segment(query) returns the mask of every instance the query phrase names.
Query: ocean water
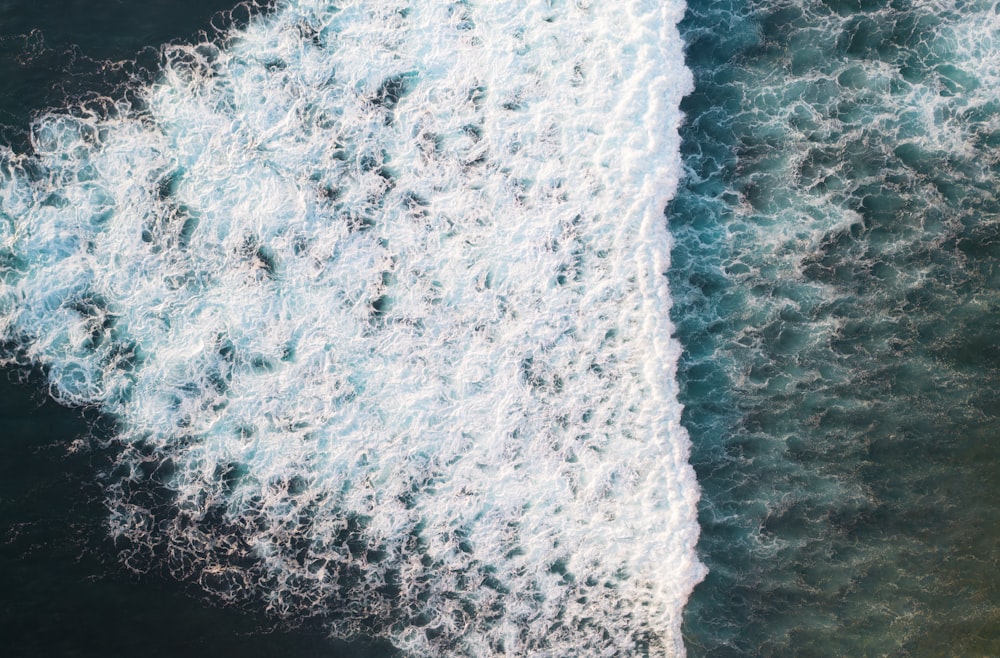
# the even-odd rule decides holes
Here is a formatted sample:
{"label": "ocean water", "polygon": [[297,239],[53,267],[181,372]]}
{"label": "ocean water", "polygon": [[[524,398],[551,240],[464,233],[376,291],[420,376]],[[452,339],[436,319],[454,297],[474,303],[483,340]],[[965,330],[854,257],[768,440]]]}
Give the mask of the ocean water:
{"label": "ocean water", "polygon": [[683,101],[686,182],[667,210],[675,243],[670,280],[679,337],[686,349],[680,370],[684,419],[695,447],[692,457],[702,489],[700,552],[711,571],[686,608],[685,631],[691,656],[991,656],[1000,654],[998,439],[1000,341],[997,183],[1000,164],[1000,20],[996,3],[907,1],[692,2],[681,28],[697,90]]}
{"label": "ocean water", "polygon": [[526,4],[301,1],[280,3],[216,34],[169,43],[146,55],[149,66],[94,59],[97,73],[109,69],[110,90],[69,93],[62,107],[35,113],[24,136],[0,154],[1,327],[10,368],[36,369],[55,401],[101,414],[107,431],[68,444],[70,453],[93,451],[104,459],[96,474],[106,515],[101,522],[122,568],[183,583],[211,600],[324,630],[337,638],[376,638],[409,655],[680,655],[682,607],[705,571],[696,554],[698,491],[677,396],[678,343],[672,338],[666,272],[671,244],[662,212],[680,177],[679,102],[691,85],[676,27],[682,4],[542,2]]}
{"label": "ocean water", "polygon": [[14,655],[98,655],[161,651],[161,655],[688,656],[998,655],[997,407],[996,178],[1000,141],[998,9],[989,3],[688,2],[443,2],[291,0],[247,9],[177,3],[1,5],[0,322],[11,385],[3,400],[11,440],[4,447],[3,639]]}

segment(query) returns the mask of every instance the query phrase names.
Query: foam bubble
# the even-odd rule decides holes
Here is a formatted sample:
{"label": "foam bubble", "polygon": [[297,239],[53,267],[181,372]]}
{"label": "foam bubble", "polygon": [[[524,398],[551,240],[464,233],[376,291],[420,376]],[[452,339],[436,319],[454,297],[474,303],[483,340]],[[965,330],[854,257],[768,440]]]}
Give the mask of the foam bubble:
{"label": "foam bubble", "polygon": [[226,600],[261,598],[275,615],[322,617],[336,635],[379,634],[414,655],[682,655],[679,612],[704,570],[695,556],[697,496],[673,378],[679,347],[671,338],[666,272],[670,244],[662,213],[678,177],[678,103],[690,84],[675,26],[684,6],[632,0],[609,7],[577,2],[489,3],[301,2],[287,3],[218,44],[165,47],[162,78],[142,91],[144,110],[48,115],[35,124],[31,158],[6,153],[0,198],[4,249],[3,326],[26,358],[47,368],[54,396],[72,404],[98,405],[118,419],[123,455],[108,491],[112,533],[129,548],[127,562],[150,558]]}

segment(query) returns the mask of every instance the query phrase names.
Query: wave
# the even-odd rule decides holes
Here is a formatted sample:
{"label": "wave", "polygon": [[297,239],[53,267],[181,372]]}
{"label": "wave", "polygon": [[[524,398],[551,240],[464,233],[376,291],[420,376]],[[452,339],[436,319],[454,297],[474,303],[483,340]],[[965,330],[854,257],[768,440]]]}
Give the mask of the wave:
{"label": "wave", "polygon": [[490,3],[287,2],[216,42],[164,46],[160,78],[132,90],[139,103],[111,102],[100,112],[80,108],[41,116],[32,127],[32,154],[3,153],[0,180],[0,324],[11,362],[44,367],[53,397],[67,404],[95,406],[116,419],[121,455],[108,482],[109,529],[134,569],[157,565],[226,601],[260,601],[270,613],[297,620],[317,615],[337,636],[380,635],[412,655],[683,655],[680,610],[705,571],[695,555],[697,489],[680,420],[666,274],[671,243],[662,212],[679,178],[678,102],[691,86],[675,25],[684,5],[633,0],[610,7],[586,2]]}

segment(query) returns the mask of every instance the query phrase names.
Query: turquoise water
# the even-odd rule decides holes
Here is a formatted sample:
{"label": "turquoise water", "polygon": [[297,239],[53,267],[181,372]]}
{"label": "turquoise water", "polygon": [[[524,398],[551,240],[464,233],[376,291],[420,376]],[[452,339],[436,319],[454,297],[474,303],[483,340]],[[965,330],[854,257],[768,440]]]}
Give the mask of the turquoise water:
{"label": "turquoise water", "polygon": [[689,602],[684,623],[690,656],[865,656],[995,655],[1000,652],[1000,592],[998,588],[998,387],[998,167],[1000,163],[1000,25],[994,4],[893,2],[691,3],[682,28],[698,89],[681,104],[689,119],[683,133],[687,180],[667,211],[677,244],[670,276],[675,321],[686,352],[680,369],[686,422],[696,449],[692,459],[703,487],[701,552],[711,572]]}

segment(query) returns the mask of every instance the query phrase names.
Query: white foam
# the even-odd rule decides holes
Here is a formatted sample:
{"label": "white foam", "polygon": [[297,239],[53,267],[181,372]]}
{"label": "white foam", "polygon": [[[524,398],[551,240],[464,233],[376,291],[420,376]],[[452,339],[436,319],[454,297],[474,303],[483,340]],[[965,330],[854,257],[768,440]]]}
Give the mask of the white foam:
{"label": "white foam", "polygon": [[[680,611],[705,570],[695,557],[697,488],[673,378],[679,347],[671,338],[666,272],[670,243],[662,212],[678,181],[678,101],[691,87],[675,26],[684,5],[636,0],[614,3],[318,2],[302,0],[285,4],[219,46],[167,47],[162,80],[142,92],[149,108],[112,117],[50,115],[34,126],[34,157],[6,155],[0,209],[14,221],[0,225],[10,263],[2,291],[3,327],[33,361],[48,368],[55,396],[70,403],[98,405],[120,420],[124,473],[109,490],[112,533],[137,545],[151,545],[177,571],[225,598],[261,595],[275,614],[322,614],[335,635],[380,634],[415,656],[682,655]],[[145,502],[143,464],[168,460],[177,509],[169,515]]]}

